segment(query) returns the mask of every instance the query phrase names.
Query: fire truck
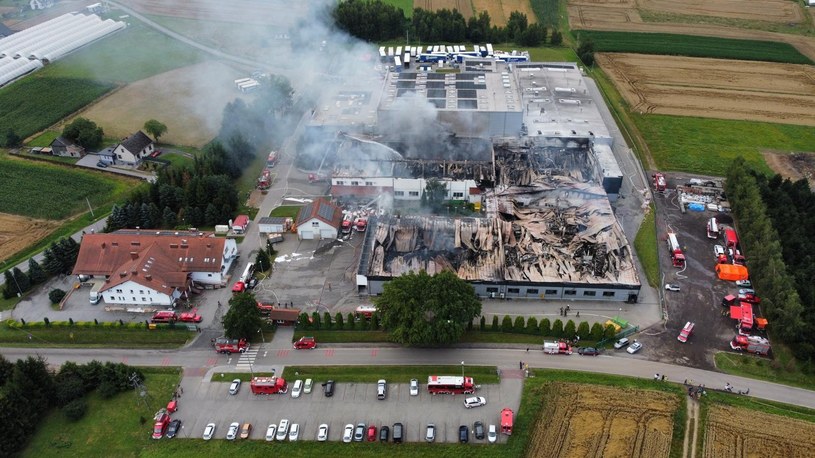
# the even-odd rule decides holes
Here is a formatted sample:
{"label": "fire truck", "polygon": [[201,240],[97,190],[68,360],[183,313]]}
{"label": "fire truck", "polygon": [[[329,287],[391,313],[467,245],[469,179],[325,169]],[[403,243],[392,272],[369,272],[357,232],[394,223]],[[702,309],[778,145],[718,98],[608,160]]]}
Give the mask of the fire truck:
{"label": "fire truck", "polygon": [[253,377],[250,383],[251,392],[256,395],[263,394],[283,394],[287,393],[288,389],[287,383],[283,378],[275,376],[270,377]]}
{"label": "fire truck", "polygon": [[653,176],[653,180],[654,188],[656,192],[665,192],[667,183],[665,176],[661,173],[655,173]]}
{"label": "fire truck", "polygon": [[472,377],[448,376],[437,376],[433,375],[428,377],[428,390],[432,395],[441,394],[471,394],[475,392],[476,387]]}
{"label": "fire truck", "polygon": [[244,353],[249,349],[250,345],[245,339],[229,339],[222,337],[218,338],[213,342],[216,352],[221,353]]}
{"label": "fire truck", "polygon": [[257,188],[262,191],[267,191],[271,186],[272,181],[270,169],[264,169],[261,175],[258,179],[257,184]]}
{"label": "fire truck", "polygon": [[715,217],[708,219],[707,226],[707,237],[711,239],[715,239],[719,238],[720,233],[719,228],[717,221]]}
{"label": "fire truck", "polygon": [[154,427],[152,437],[154,439],[161,439],[163,436],[169,424],[170,420],[170,416],[165,408],[162,408],[155,414],[154,419]]}
{"label": "fire truck", "polygon": [[317,343],[314,337],[307,336],[303,336],[297,341],[293,343],[293,348],[298,349],[313,349],[317,347]]}
{"label": "fire truck", "polygon": [[567,343],[563,342],[545,341],[543,347],[543,352],[547,354],[565,354],[569,355],[573,352],[571,347]]}
{"label": "fire truck", "polygon": [[672,232],[668,232],[667,242],[672,261],[672,266],[679,268],[685,268],[685,258],[677,239],[676,234]]}
{"label": "fire truck", "polygon": [[341,227],[341,231],[342,235],[350,235],[352,230],[352,221],[346,215],[346,218],[342,220]]}
{"label": "fire truck", "polygon": [[367,218],[362,217],[358,217],[355,221],[354,223],[354,227],[357,232],[363,232],[367,229],[367,225],[368,223]]}
{"label": "fire truck", "polygon": [[355,314],[360,317],[367,319],[372,319],[373,315],[377,310],[376,306],[368,305],[359,305],[355,310]]}
{"label": "fire truck", "polygon": [[682,343],[686,343],[688,339],[692,333],[695,326],[694,322],[687,322],[681,331],[677,339]]}
{"label": "fire truck", "polygon": [[501,434],[511,435],[513,427],[514,414],[512,410],[508,408],[504,408],[501,412]]}
{"label": "fire truck", "polygon": [[769,341],[765,338],[758,336],[736,335],[730,343],[731,349],[738,351],[744,351],[761,355],[767,355],[769,352],[771,347]]}
{"label": "fire truck", "polygon": [[266,166],[267,168],[271,168],[275,167],[278,159],[278,153],[275,151],[271,151],[268,156]]}
{"label": "fire truck", "polygon": [[191,312],[185,312],[180,314],[179,320],[182,322],[187,322],[198,323],[202,321],[202,316],[198,315],[196,309]]}

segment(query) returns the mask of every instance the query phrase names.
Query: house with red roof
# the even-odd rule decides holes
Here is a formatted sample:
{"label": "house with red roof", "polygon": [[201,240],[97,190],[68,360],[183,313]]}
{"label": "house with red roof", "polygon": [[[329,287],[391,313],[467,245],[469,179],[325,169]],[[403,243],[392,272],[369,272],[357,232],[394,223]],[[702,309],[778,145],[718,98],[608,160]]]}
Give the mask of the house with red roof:
{"label": "house with red roof", "polygon": [[323,198],[319,198],[301,208],[296,219],[297,232],[299,240],[322,239],[336,239],[343,218],[342,209]]}

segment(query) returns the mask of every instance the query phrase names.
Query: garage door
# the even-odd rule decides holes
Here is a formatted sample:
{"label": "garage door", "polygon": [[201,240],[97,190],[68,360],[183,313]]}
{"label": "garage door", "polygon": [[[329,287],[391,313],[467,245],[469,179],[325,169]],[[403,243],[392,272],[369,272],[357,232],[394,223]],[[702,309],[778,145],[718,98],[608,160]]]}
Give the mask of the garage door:
{"label": "garage door", "polygon": [[326,230],[321,230],[320,233],[322,239],[331,239],[336,238],[336,232],[330,229]]}
{"label": "garage door", "polygon": [[301,230],[300,235],[301,239],[308,240],[314,239],[314,232],[312,231],[304,231],[306,230],[302,231]]}

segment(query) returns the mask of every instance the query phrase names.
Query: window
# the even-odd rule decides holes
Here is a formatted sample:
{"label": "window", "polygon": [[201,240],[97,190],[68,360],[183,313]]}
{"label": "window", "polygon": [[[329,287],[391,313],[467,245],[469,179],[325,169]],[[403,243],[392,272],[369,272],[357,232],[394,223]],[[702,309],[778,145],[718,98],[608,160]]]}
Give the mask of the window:
{"label": "window", "polygon": [[115,292],[118,293],[123,293],[123,290],[119,289],[116,289]]}
{"label": "window", "polygon": [[354,186],[358,186],[359,184],[359,182],[357,181],[351,181],[351,185]]}
{"label": "window", "polygon": [[615,296],[615,292],[611,291],[604,291],[603,293],[603,297],[613,297]]}
{"label": "window", "polygon": [[419,196],[419,192],[417,191],[411,191],[410,190],[409,195],[415,197]]}
{"label": "window", "polygon": [[404,191],[394,191],[394,195],[397,196],[404,196]]}
{"label": "window", "polygon": [[508,288],[507,293],[510,294],[518,294],[520,293],[520,289],[518,288]]}
{"label": "window", "polygon": [[313,221],[312,223],[312,227],[319,227],[319,222],[317,221]]}
{"label": "window", "polygon": [[498,288],[496,287],[487,287],[487,292],[492,293],[496,293],[498,292]]}
{"label": "window", "polygon": [[143,290],[139,290],[139,294],[142,294],[143,296],[144,292]]}
{"label": "window", "polygon": [[211,272],[209,275],[208,273],[208,277],[212,277],[212,276]]}
{"label": "window", "polygon": [[576,291],[574,290],[565,290],[563,295],[572,296],[576,295]]}
{"label": "window", "polygon": [[336,180],[336,185],[340,185],[340,186],[344,185],[344,181],[338,180],[337,182]]}
{"label": "window", "polygon": [[459,199],[463,198],[464,195],[463,192],[454,192],[453,194],[453,198],[455,199]]}
{"label": "window", "polygon": [[131,289],[130,292],[132,295],[134,292],[134,290]]}
{"label": "window", "polygon": [[528,294],[532,294],[536,295],[539,294],[539,290],[537,289],[527,289],[526,292]]}
{"label": "window", "polygon": [[546,291],[545,289],[545,294],[548,295],[553,295],[558,293],[558,291],[554,289],[547,289]]}
{"label": "window", "polygon": [[373,182],[367,181],[365,183],[366,186],[372,186],[374,185]]}
{"label": "window", "polygon": [[131,298],[132,302],[136,303],[134,302],[136,302],[136,298],[134,297]]}
{"label": "window", "polygon": [[144,297],[142,297],[142,302],[146,302],[148,300]]}
{"label": "window", "polygon": [[583,295],[586,296],[596,296],[596,291],[583,291]]}

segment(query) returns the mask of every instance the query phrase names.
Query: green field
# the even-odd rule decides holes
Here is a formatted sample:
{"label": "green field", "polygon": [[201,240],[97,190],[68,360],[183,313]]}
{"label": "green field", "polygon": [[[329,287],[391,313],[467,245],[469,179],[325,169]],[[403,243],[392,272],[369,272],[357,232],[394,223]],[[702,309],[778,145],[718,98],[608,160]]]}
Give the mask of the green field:
{"label": "green field", "polygon": [[559,21],[559,0],[530,0],[531,6],[537,17],[538,22],[550,29],[554,27],[557,28]]}
{"label": "green field", "polygon": [[724,176],[727,168],[732,160],[739,156],[743,157],[751,167],[764,172],[771,173],[761,155],[761,149],[768,149],[782,151],[812,151],[815,144],[815,131],[812,127],[792,125],[746,121],[660,115],[646,115],[630,114],[642,135],[646,140],[657,169],[667,171],[681,171],[706,175]]}
{"label": "green field", "polygon": [[50,145],[52,141],[58,137],[62,133],[58,131],[49,130],[42,133],[27,143],[27,146],[32,147],[46,147]]}
{"label": "green field", "polygon": [[667,55],[776,62],[802,64],[814,64],[811,60],[802,54],[790,44],[777,42],[733,39],[712,37],[654,33],[639,33],[581,30],[572,32],[582,40],[592,39],[596,52],[622,52]]}
{"label": "green field", "polygon": [[269,216],[276,217],[291,217],[295,220],[302,206],[292,205],[282,205],[275,208],[271,211]]}
{"label": "green field", "polygon": [[59,220],[87,209],[86,198],[92,206],[97,206],[122,197],[132,189],[132,180],[114,178],[94,172],[37,162],[15,160],[0,156],[0,212],[45,219]]}
{"label": "green field", "polygon": [[47,328],[42,326],[17,328],[12,328],[5,324],[0,325],[0,345],[19,347],[88,347],[111,348],[178,348],[196,335],[182,326],[175,329],[148,330],[144,329],[122,328],[116,323],[101,323],[97,325],[91,322],[89,326],[59,326],[53,325]]}
{"label": "green field", "polygon": [[413,0],[382,0],[382,3],[392,5],[403,10],[406,18],[412,18],[413,10]]}
{"label": "green field", "polygon": [[87,79],[60,77],[47,77],[41,71],[1,89],[0,90],[0,133],[12,128],[19,137],[25,138],[50,126],[87,105],[112,89],[113,84],[97,82]]}
{"label": "green field", "polygon": [[809,373],[811,369],[804,372],[789,350],[779,344],[773,343],[773,360],[755,356],[735,354],[731,352],[718,352],[715,356],[716,367],[726,373],[798,387],[810,390],[815,389],[815,378]]}
{"label": "green field", "polygon": [[652,202],[648,215],[644,219],[637,233],[634,243],[635,250],[645,272],[645,275],[650,286],[655,287],[659,287],[659,268],[658,249],[654,216],[655,212],[655,208]]}

